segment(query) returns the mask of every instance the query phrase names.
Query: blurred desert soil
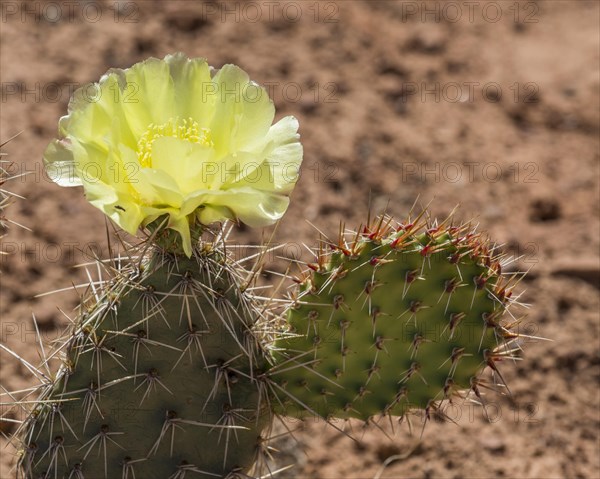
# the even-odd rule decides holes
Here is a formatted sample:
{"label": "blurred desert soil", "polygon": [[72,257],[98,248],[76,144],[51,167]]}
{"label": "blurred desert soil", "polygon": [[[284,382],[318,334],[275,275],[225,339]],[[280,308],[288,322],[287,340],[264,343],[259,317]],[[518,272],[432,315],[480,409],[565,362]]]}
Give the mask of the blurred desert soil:
{"label": "blurred desert soil", "polygon": [[[489,425],[480,410],[465,406],[456,424],[431,421],[418,443],[421,425],[415,418],[412,439],[403,426],[391,441],[374,429],[363,432],[354,423],[355,442],[320,424],[309,423],[291,439],[278,441],[283,465],[296,460],[300,465],[284,477],[313,478],[373,478],[387,457],[414,449],[405,460],[392,463],[380,477],[451,478],[600,478],[599,439],[599,120],[599,3],[595,1],[479,2],[344,1],[336,2],[203,2],[187,1],[24,2],[1,1],[1,91],[0,140],[23,132],[5,148],[18,170],[32,172],[10,188],[28,198],[12,206],[10,218],[31,228],[31,232],[13,228],[4,246],[15,254],[1,259],[0,341],[31,361],[38,362],[30,318],[34,312],[47,341],[57,337],[78,297],[71,291],[36,299],[34,295],[83,282],[83,270],[73,268],[93,250],[106,254],[105,218],[85,201],[80,189],[59,189],[41,174],[41,152],[53,137],[72,88],[96,80],[110,67],[126,67],[144,58],[179,51],[208,58],[214,67],[231,62],[241,65],[257,82],[269,84],[280,116],[291,114],[299,117],[306,157],[289,212],[277,230],[277,240],[315,243],[316,232],[309,222],[334,236],[342,219],[350,226],[365,220],[368,207],[403,217],[417,199],[442,218],[460,202],[457,218],[475,221],[511,254],[522,257],[513,268],[532,269],[522,287],[521,301],[532,304],[522,330],[555,340],[525,344],[525,360],[502,368],[513,395],[512,400],[495,395],[488,397],[498,411]],[[26,369],[2,352],[0,383],[10,390],[33,385]],[[13,451],[0,439],[0,478],[9,478]],[[259,233],[243,230],[236,237],[246,241],[259,241]]]}

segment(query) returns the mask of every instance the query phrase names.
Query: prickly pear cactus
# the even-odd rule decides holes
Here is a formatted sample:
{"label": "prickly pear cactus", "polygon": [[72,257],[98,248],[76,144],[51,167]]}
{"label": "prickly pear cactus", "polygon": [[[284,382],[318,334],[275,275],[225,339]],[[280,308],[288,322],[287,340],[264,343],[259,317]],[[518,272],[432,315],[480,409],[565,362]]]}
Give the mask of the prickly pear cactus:
{"label": "prickly pear cactus", "polygon": [[479,375],[486,366],[491,367],[500,383],[496,362],[512,355],[512,341],[516,336],[502,317],[509,303],[511,285],[502,278],[500,264],[490,251],[485,241],[468,226],[449,226],[425,227],[417,221],[394,225],[381,217],[378,223],[355,234],[349,244],[342,239],[333,246],[330,254],[321,253],[300,285],[301,293],[288,313],[289,329],[287,336],[278,341],[279,358],[271,373],[279,399],[276,403],[279,412],[294,416],[312,414],[325,418],[358,418],[364,420],[380,415],[403,416],[411,409],[418,408],[428,413],[443,400],[451,398],[464,390],[471,390],[478,396],[485,382]]}
{"label": "prickly pear cactus", "polygon": [[[75,92],[55,138],[43,156],[50,176],[62,186],[82,186],[89,201],[130,234],[143,230],[150,236],[138,246],[124,245],[123,257],[95,263],[99,270],[111,273],[108,280],[91,282],[66,335],[49,352],[41,351],[42,363],[37,368],[1,344],[42,382],[36,388],[0,394],[12,405],[31,413],[13,436],[20,453],[18,474],[25,479],[134,479],[182,479],[188,475],[231,478],[274,475],[269,435],[274,415],[370,419],[374,416],[403,416],[414,408],[429,412],[445,400],[471,391],[479,400],[481,387],[504,387],[496,362],[514,357],[518,336],[503,316],[511,302],[512,281],[503,279],[499,258],[469,226],[430,225],[421,218],[399,225],[384,217],[347,239],[343,235],[328,253],[320,252],[283,319],[273,305],[290,302],[252,294],[258,263],[248,271],[232,257],[223,233],[211,225],[230,219],[254,227],[272,225],[286,212],[302,158],[297,119],[288,116],[273,124],[274,108],[268,94],[237,67],[210,68],[205,60],[178,53],[161,59],[150,58],[127,69],[112,69],[97,82]],[[486,366],[494,372],[491,384],[480,376]],[[242,86],[241,95],[222,95]],[[130,85],[138,97],[129,102]],[[59,360],[58,371],[48,365]]]}
{"label": "prickly pear cactus", "polygon": [[86,299],[62,347],[63,367],[44,388],[39,403],[24,426],[21,465],[25,478],[180,478],[191,471],[221,478],[234,470],[248,471],[256,460],[257,441],[268,422],[269,415],[254,376],[254,369],[262,366],[261,346],[254,330],[261,314],[252,298],[240,288],[242,270],[229,259],[218,245],[206,244],[190,258],[182,255],[164,254],[156,250],[148,257],[143,256],[117,271],[115,278],[102,287],[96,287]]}

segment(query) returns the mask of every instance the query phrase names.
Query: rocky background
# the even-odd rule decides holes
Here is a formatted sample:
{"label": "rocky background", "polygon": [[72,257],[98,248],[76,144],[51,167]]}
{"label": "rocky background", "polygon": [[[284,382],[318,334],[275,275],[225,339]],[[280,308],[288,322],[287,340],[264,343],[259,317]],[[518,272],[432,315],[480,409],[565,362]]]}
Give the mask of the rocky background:
{"label": "rocky background", "polygon": [[[9,218],[32,229],[11,228],[3,248],[12,254],[1,258],[0,341],[34,363],[39,361],[31,318],[34,313],[48,342],[58,337],[78,299],[71,286],[85,281],[83,269],[74,266],[88,260],[91,252],[107,255],[105,217],[86,202],[80,189],[61,189],[42,175],[41,157],[74,88],[98,79],[109,67],[127,67],[147,57],[178,51],[207,58],[212,65],[238,63],[255,80],[269,86],[280,116],[292,114],[299,118],[305,153],[301,177],[288,212],[276,233],[276,240],[315,245],[316,227],[335,237],[342,219],[348,226],[364,222],[369,208],[402,217],[414,206],[430,205],[433,216],[445,217],[460,202],[456,218],[474,221],[518,260],[511,268],[531,271],[521,284],[522,302],[532,304],[522,325],[525,332],[554,340],[525,343],[524,361],[502,367],[513,398],[489,393],[490,419],[467,403],[453,421],[430,421],[420,438],[422,423],[414,417],[412,438],[405,424],[390,438],[373,428],[364,432],[354,423],[355,442],[321,423],[291,424],[295,436],[277,441],[281,466],[297,461],[298,466],[280,476],[291,478],[596,478],[600,476],[599,441],[599,145],[599,2],[593,1],[454,2],[396,1],[305,1],[245,2],[149,1],[1,1],[1,90],[0,141],[22,132],[4,148],[17,171],[29,173],[6,186],[27,198],[13,204]],[[27,370],[2,351],[0,384],[11,391],[35,384]],[[14,451],[0,438],[0,478],[10,478]],[[244,229],[235,233],[240,240],[258,242],[262,234]],[[383,461],[396,454],[403,457],[382,470]],[[38,294],[62,288],[69,291],[36,298]],[[7,423],[0,425],[3,434],[14,429]]]}

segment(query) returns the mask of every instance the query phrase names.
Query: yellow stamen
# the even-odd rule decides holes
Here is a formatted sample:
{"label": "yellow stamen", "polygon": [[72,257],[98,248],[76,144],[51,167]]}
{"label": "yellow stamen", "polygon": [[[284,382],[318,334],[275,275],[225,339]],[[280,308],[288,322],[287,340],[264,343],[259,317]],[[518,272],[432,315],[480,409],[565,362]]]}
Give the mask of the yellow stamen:
{"label": "yellow stamen", "polygon": [[168,136],[210,147],[214,146],[211,138],[210,129],[204,128],[200,128],[198,123],[191,118],[183,119],[176,117],[170,119],[165,123],[160,125],[150,124],[148,128],[142,135],[138,141],[137,148],[138,161],[142,167],[152,167],[152,145],[157,138]]}

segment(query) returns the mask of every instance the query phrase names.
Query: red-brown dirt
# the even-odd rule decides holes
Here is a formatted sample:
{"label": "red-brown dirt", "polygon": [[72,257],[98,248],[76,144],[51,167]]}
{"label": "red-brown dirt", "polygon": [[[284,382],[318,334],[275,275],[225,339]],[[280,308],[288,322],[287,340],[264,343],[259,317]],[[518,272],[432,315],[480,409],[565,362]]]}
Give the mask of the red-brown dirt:
{"label": "red-brown dirt", "polygon": [[[522,284],[522,301],[531,304],[523,331],[554,340],[525,343],[523,361],[502,367],[513,398],[487,394],[496,411],[489,423],[480,409],[465,405],[455,423],[430,421],[420,441],[421,423],[415,417],[412,438],[404,425],[391,440],[373,427],[363,434],[355,423],[356,442],[319,423],[309,422],[291,438],[279,440],[279,465],[298,463],[281,478],[374,478],[387,457],[407,453],[405,458],[389,465],[379,477],[452,478],[599,478],[600,474],[599,238],[600,4],[594,1],[460,2],[386,1],[195,2],[185,1],[24,2],[3,0],[1,7],[1,90],[0,141],[22,132],[4,148],[18,171],[31,173],[6,185],[27,199],[17,201],[8,211],[11,219],[32,229],[12,228],[2,243],[11,254],[1,258],[0,341],[28,360],[39,362],[30,315],[35,314],[47,341],[58,336],[78,298],[72,291],[35,298],[38,294],[85,281],[83,270],[74,268],[93,249],[107,255],[104,216],[86,202],[80,189],[62,189],[42,176],[41,153],[55,134],[72,88],[98,79],[109,67],[127,67],[144,58],[179,51],[207,58],[214,67],[231,62],[242,66],[256,82],[269,83],[280,116],[292,114],[298,117],[306,157],[290,208],[276,232],[276,240],[314,244],[317,233],[309,223],[334,236],[342,219],[348,226],[364,222],[369,208],[403,217],[415,202],[430,206],[433,216],[444,217],[460,202],[457,218],[475,221],[510,253],[520,257],[515,267],[532,270]],[[34,384],[26,369],[2,351],[0,384],[11,391]],[[0,438],[0,478],[10,478],[14,451]],[[244,229],[235,233],[239,240],[257,242],[261,234]],[[15,429],[4,423],[3,433]]]}

